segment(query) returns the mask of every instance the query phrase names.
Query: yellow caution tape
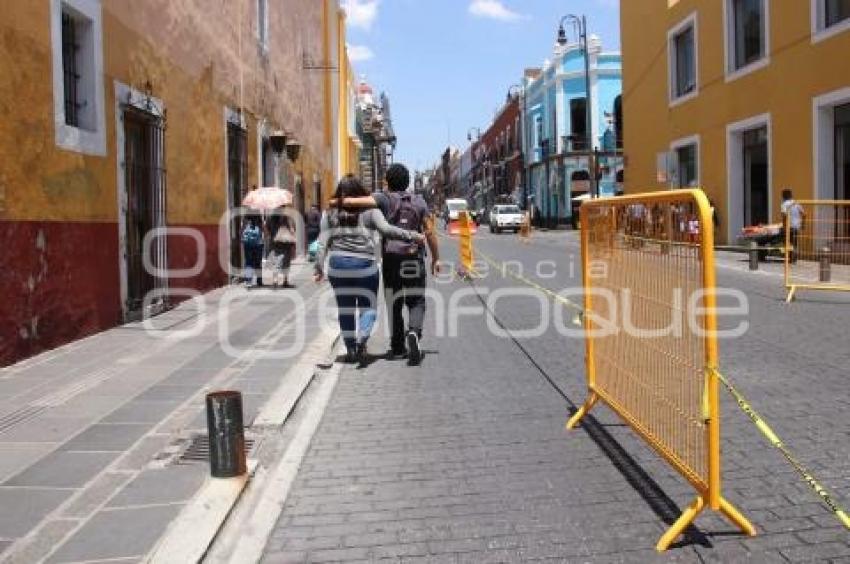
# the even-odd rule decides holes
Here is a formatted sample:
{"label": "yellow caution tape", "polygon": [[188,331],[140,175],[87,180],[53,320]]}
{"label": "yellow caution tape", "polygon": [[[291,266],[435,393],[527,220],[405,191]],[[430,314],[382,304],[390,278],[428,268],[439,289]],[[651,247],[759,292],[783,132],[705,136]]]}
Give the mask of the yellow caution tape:
{"label": "yellow caution tape", "polygon": [[734,398],[742,410],[752,421],[773,446],[778,449],[803,479],[829,508],[846,528],[850,531],[850,515],[835,502],[832,497],[826,490],[812,475],[790,452],[778,436],[752,407],[737,389],[715,368],[709,366],[709,370],[715,374],[719,380]]}
{"label": "yellow caution tape", "polygon": [[[708,367],[708,371],[712,372],[730,393],[744,413],[748,416],[769,442],[782,453],[785,458],[845,527],[850,531],[850,515],[838,505],[827,491],[812,475],[790,452],[778,436],[735,387],[714,367]],[[569,307],[579,311],[580,315],[584,315],[584,308],[551,290],[536,283],[519,274],[509,272],[498,263],[480,251],[477,254],[492,266],[519,281],[542,292],[554,300],[558,301]],[[707,398],[707,392],[703,395]]]}
{"label": "yellow caution tape", "polygon": [[584,314],[584,308],[568,299],[549,289],[532,281],[521,275],[508,270],[485,254],[478,250],[477,255],[482,258],[491,266],[503,273],[523,283],[540,291],[548,296],[552,299],[561,303],[572,309],[577,310],[580,314]]}

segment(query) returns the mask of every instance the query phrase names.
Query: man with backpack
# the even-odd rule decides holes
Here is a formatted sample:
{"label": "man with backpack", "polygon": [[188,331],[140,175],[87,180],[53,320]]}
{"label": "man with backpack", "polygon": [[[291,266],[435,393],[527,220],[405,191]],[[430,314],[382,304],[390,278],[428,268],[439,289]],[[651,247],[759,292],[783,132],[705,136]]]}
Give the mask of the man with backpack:
{"label": "man with backpack", "polygon": [[[392,359],[407,356],[409,365],[418,365],[422,358],[420,343],[426,309],[425,289],[427,284],[427,271],[425,261],[425,250],[421,245],[401,241],[385,240],[383,247],[382,274],[390,320],[391,346],[388,356]],[[375,201],[390,223],[401,228],[425,234],[430,257],[430,269],[433,276],[439,272],[439,249],[433,219],[424,198],[407,192],[410,181],[409,172],[403,164],[395,163],[388,168],[385,175],[388,191],[373,194]],[[405,331],[403,311],[406,305],[408,312],[408,325]]]}

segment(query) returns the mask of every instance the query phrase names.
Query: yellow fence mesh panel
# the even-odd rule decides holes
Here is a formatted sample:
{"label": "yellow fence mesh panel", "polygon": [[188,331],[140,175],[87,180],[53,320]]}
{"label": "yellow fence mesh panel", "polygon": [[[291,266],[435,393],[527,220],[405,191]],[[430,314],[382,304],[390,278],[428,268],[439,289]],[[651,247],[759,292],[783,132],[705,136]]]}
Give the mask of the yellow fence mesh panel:
{"label": "yellow fence mesh panel", "polygon": [[798,201],[803,212],[802,225],[796,227],[790,223],[792,214],[786,219],[786,241],[788,248],[786,255],[786,286],[813,289],[850,290],[850,201],[809,201]]}
{"label": "yellow fence mesh panel", "polygon": [[687,307],[692,295],[704,289],[705,244],[703,218],[700,202],[689,191],[634,198],[598,200],[584,204],[582,211],[582,227],[586,230],[585,259],[589,269],[587,284],[590,290],[591,318],[595,329],[606,329],[605,334],[593,338],[592,363],[594,370],[593,390],[701,491],[709,489],[709,438],[707,418],[706,369],[708,353],[700,319],[691,320]]}

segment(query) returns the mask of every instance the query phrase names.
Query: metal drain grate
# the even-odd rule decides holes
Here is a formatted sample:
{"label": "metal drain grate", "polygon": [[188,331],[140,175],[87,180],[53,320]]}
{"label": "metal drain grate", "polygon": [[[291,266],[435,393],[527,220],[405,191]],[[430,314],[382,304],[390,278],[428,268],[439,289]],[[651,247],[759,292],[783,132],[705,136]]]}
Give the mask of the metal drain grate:
{"label": "metal drain grate", "polygon": [[[181,454],[177,458],[178,463],[209,462],[209,437],[205,434],[196,434],[189,439],[188,444]],[[245,438],[245,446],[246,454],[248,457],[252,453],[257,442],[255,438],[247,436]]]}

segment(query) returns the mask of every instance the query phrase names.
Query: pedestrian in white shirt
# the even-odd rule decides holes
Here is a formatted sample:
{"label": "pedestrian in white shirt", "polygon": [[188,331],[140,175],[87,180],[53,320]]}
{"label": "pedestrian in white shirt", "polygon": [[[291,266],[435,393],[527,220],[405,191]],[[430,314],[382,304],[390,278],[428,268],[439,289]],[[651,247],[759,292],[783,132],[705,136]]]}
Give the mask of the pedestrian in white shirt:
{"label": "pedestrian in white shirt", "polygon": [[783,224],[790,226],[790,242],[791,248],[790,263],[796,263],[798,254],[798,244],[799,232],[803,227],[805,216],[805,212],[802,206],[793,199],[792,191],[785,188],[782,192],[783,201],[781,207],[781,211],[783,218]]}

